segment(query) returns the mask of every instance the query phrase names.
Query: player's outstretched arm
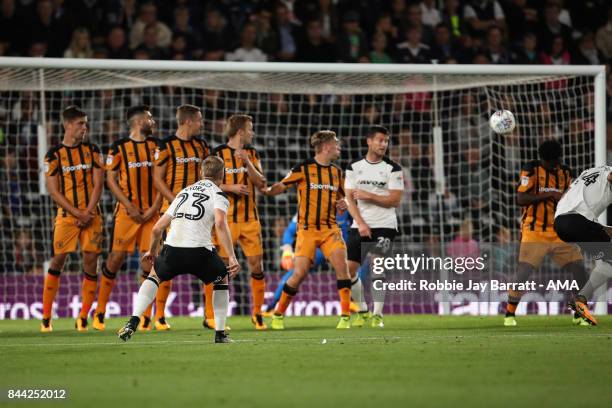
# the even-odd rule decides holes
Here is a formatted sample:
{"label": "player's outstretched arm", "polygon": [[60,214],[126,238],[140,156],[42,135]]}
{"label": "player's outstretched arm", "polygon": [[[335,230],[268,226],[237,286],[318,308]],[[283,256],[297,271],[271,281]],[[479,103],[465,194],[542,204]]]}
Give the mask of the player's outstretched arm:
{"label": "player's outstretched arm", "polygon": [[215,225],[217,236],[222,247],[224,249],[225,253],[229,255],[228,270],[232,279],[240,269],[240,265],[236,258],[227,221],[227,215],[225,211],[215,208]]}
{"label": "player's outstretched arm", "polygon": [[171,223],[171,216],[166,212],[156,223],[153,228],[151,234],[151,242],[150,247],[147,253],[142,256],[142,262],[153,263],[158,253],[162,235],[163,233]]}
{"label": "player's outstretched arm", "polygon": [[167,185],[165,179],[167,164],[165,163],[161,165],[157,164],[154,168],[153,175],[153,179],[154,185],[158,192],[160,192],[164,198],[165,198],[170,202],[174,201],[175,196]]}
{"label": "player's outstretched arm", "polygon": [[54,202],[76,218],[84,224],[88,223],[91,219],[91,214],[89,214],[85,211],[80,210],[72,205],[66,197],[60,192],[58,176],[56,175],[51,176],[47,174],[45,177],[46,181],[47,189],[50,195]]}
{"label": "player's outstretched arm", "polygon": [[117,171],[111,170],[106,170],[107,180],[107,184],[109,189],[113,195],[120,203],[124,205],[126,209],[129,216],[136,222],[140,224],[144,222],[144,219],[140,211],[128,198],[124,193],[119,184],[117,180]]}
{"label": "player's outstretched arm", "polygon": [[287,191],[288,188],[289,187],[282,182],[278,182],[273,185],[267,188],[262,190],[262,193],[267,196],[274,196],[279,195]]}

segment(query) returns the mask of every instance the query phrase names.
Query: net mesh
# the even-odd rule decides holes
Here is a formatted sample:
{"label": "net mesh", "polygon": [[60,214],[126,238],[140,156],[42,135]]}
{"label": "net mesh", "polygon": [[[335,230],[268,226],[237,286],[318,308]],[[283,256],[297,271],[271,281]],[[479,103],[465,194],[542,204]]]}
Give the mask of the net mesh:
{"label": "net mesh", "polygon": [[[203,136],[213,147],[226,141],[223,132],[226,117],[237,112],[253,115],[256,135],[254,143],[260,154],[267,181],[279,181],[294,164],[310,155],[307,141],[310,134],[325,127],[336,131],[343,142],[342,168],[365,153],[364,135],[372,124],[383,124],[391,129],[390,157],[404,167],[405,191],[399,211],[400,241],[417,243],[453,241],[466,218],[471,218],[474,238],[480,242],[496,242],[501,228],[516,242],[519,233],[520,210],[514,199],[521,164],[537,157],[537,145],[546,137],[558,138],[565,146],[565,160],[577,173],[595,164],[593,78],[588,76],[432,75],[241,73],[204,73],[0,68],[0,200],[2,204],[0,238],[0,318],[40,318],[43,272],[51,253],[54,204],[41,187],[40,172],[43,151],[61,141],[62,131],[59,117],[63,106],[78,104],[89,114],[89,139],[104,148],[128,133],[123,119],[127,106],[149,104],[157,124],[157,137],[175,134],[175,107],[187,103],[203,108],[205,127]],[[295,192],[272,198],[259,197],[268,287],[266,296],[269,300],[281,277],[280,250],[282,231],[296,210]],[[288,313],[293,314],[336,314],[339,310],[333,273],[326,267],[309,277]],[[108,315],[128,315],[138,284],[138,255],[129,256],[109,302]],[[73,253],[65,267],[55,310],[60,316],[75,316],[79,308],[70,308],[80,297],[81,256]],[[168,314],[201,315],[201,289],[190,277],[179,277],[169,301]],[[438,302],[434,299],[400,296],[388,298],[384,312],[438,312]],[[446,189],[442,197],[436,194],[434,172],[433,123],[441,125]],[[501,108],[513,111],[519,124],[516,131],[506,136],[493,134],[488,127],[489,114]],[[250,301],[247,273],[233,281],[232,313],[249,313]],[[108,248],[114,199],[106,188],[101,199],[106,229],[104,248]]]}

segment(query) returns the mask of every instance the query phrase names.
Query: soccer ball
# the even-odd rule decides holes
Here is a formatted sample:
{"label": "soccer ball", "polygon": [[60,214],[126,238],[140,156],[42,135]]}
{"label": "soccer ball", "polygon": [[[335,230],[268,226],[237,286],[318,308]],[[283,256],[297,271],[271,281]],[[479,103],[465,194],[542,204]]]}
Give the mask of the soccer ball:
{"label": "soccer ball", "polygon": [[500,134],[506,134],[512,132],[516,126],[516,122],[513,113],[507,110],[499,110],[491,115],[489,123],[491,128],[495,133]]}

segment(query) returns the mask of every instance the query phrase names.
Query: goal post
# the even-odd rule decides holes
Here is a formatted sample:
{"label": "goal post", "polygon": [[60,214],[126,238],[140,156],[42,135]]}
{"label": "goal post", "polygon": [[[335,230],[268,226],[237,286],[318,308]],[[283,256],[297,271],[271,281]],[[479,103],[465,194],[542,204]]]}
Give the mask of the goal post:
{"label": "goal post", "polygon": [[[43,264],[50,256],[54,205],[48,197],[40,169],[45,151],[61,140],[60,108],[77,103],[90,115],[89,139],[103,147],[126,135],[124,112],[130,104],[145,103],[151,105],[159,138],[175,132],[174,107],[187,102],[203,108],[205,127],[203,135],[213,146],[224,142],[223,120],[237,111],[253,115],[255,122],[255,147],[259,150],[268,182],[276,182],[299,160],[309,155],[308,135],[320,128],[334,129],[343,141],[342,167],[363,154],[364,137],[369,125],[382,124],[391,129],[390,156],[404,166],[406,190],[399,212],[402,239],[423,244],[432,238],[444,244],[457,235],[465,218],[473,219],[475,238],[481,242],[493,242],[495,226],[503,226],[517,240],[520,216],[512,194],[520,164],[535,157],[538,143],[543,137],[556,137],[566,142],[565,156],[575,171],[606,163],[605,66],[437,65],[260,63],[63,59],[2,57],[0,61],[0,121],[4,134],[0,149],[3,211],[0,241],[0,318],[39,317]],[[259,197],[264,242],[268,300],[282,276],[279,260],[280,232],[295,211],[294,192],[278,198]],[[327,268],[309,277],[290,312],[294,314],[331,314],[338,310],[332,273]],[[128,315],[136,285],[137,257],[129,257],[110,301],[109,314]],[[429,312],[456,313],[448,296],[435,299],[412,297],[390,297],[385,310],[389,313]],[[170,314],[201,314],[201,297],[197,285],[189,277],[179,278],[169,302]],[[72,257],[64,272],[56,309],[61,317],[72,314],[79,295],[79,257]],[[512,138],[492,134],[487,125],[488,114],[502,108],[514,111],[519,125]],[[232,313],[246,313],[250,300],[247,278],[235,280]],[[106,226],[111,222],[113,199],[107,190],[102,199]],[[607,313],[606,288],[599,292],[598,313]]]}

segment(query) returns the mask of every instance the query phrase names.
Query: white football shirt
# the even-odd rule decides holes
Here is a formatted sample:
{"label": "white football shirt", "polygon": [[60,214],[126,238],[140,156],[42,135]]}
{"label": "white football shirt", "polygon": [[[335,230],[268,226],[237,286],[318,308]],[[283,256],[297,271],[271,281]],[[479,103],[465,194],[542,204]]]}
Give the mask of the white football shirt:
{"label": "white football shirt", "polygon": [[604,166],[600,166],[583,171],[572,183],[557,205],[555,214],[555,218],[561,215],[569,213],[576,213],[582,215],[589,220],[597,222],[599,217],[612,202],[612,185],[607,178],[609,173],[612,172],[612,167]]}
{"label": "white football shirt", "polygon": [[[404,181],[402,167],[385,156],[380,162],[374,163],[370,162],[364,158],[354,162],[349,165],[346,170],[345,181],[345,190],[348,189],[354,190],[359,189],[379,195],[389,195],[389,190],[404,190]],[[395,207],[385,208],[372,203],[361,200],[357,200],[358,208],[362,217],[370,228],[390,228],[397,229],[398,225],[396,211]],[[357,224],[354,220],[351,228],[357,228]]]}
{"label": "white football shirt", "polygon": [[164,243],[173,247],[188,248],[205,247],[211,251],[213,247],[211,234],[215,223],[215,209],[219,209],[227,213],[230,204],[226,196],[216,184],[209,180],[201,180],[180,191],[166,211],[172,218],[169,232]]}

